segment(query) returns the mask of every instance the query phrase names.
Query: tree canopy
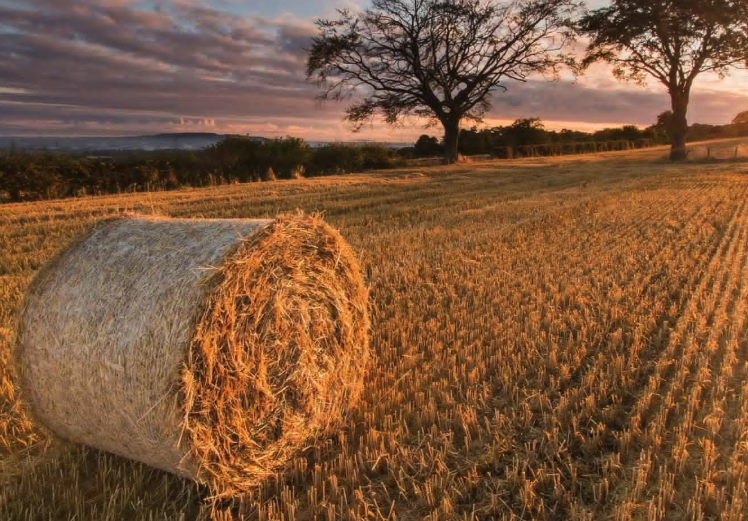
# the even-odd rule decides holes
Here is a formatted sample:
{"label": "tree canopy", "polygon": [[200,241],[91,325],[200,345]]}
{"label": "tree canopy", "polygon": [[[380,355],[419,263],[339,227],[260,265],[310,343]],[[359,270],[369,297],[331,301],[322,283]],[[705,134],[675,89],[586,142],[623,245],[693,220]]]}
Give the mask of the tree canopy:
{"label": "tree canopy", "polygon": [[687,112],[693,83],[700,74],[712,72],[723,77],[733,67],[742,67],[748,63],[748,3],[744,0],[612,0],[611,5],[593,11],[582,17],[578,25],[581,33],[591,39],[583,62],[585,66],[599,60],[612,64],[617,77],[644,83],[648,77],[654,78],[667,88],[671,98],[672,112],[671,136],[673,140],[672,159],[685,159],[685,142],[687,127]]}
{"label": "tree canopy", "polygon": [[531,73],[554,74],[558,65],[567,59],[563,51],[573,36],[567,22],[577,8],[575,0],[520,0],[499,2],[491,0],[373,0],[371,8],[355,13],[347,9],[339,10],[339,19],[318,21],[319,33],[315,38],[308,58],[307,75],[322,88],[321,100],[353,100],[345,115],[356,131],[378,114],[390,125],[398,125],[407,116],[423,117],[431,124],[439,122],[445,127],[445,159],[449,162],[456,160],[460,121],[464,119],[480,121],[490,106],[492,92],[507,89],[510,81],[525,81]]}
{"label": "tree canopy", "polygon": [[732,123],[735,124],[747,124],[748,122],[748,111],[744,111],[740,113],[733,119]]}

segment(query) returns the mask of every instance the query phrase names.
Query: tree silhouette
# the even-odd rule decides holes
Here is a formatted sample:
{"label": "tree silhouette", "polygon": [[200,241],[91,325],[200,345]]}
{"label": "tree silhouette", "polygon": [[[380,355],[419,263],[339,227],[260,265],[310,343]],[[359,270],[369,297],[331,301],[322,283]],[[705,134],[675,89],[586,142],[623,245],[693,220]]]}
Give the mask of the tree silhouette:
{"label": "tree silhouette", "polygon": [[591,39],[583,65],[587,66],[599,59],[612,64],[617,77],[645,83],[646,77],[654,77],[667,88],[671,99],[672,117],[667,130],[672,141],[671,160],[682,160],[686,158],[686,136],[688,128],[687,114],[693,83],[700,74],[711,72],[723,76],[733,67],[745,66],[748,61],[748,3],[744,0],[612,0],[611,5],[590,12],[581,19],[578,26],[581,33]]}
{"label": "tree silhouette", "polygon": [[572,36],[566,20],[578,8],[574,0],[518,0],[502,2],[487,0],[374,0],[370,8],[358,13],[340,9],[338,20],[318,20],[319,33],[314,39],[308,58],[307,75],[323,89],[320,99],[353,99],[353,104],[347,109],[346,118],[357,131],[376,114],[382,115],[387,124],[398,125],[407,116],[426,117],[430,124],[441,123],[444,128],[445,162],[457,161],[460,122],[465,119],[480,121],[490,106],[490,94],[497,90],[506,90],[509,80],[524,81],[532,73],[553,74],[566,57],[562,52]]}
{"label": "tree silhouette", "polygon": [[748,123],[748,111],[744,111],[740,113],[732,120],[733,125],[734,124],[744,124]]}
{"label": "tree silhouette", "polygon": [[425,134],[419,137],[414,146],[414,151],[417,157],[425,157],[438,156],[443,153],[443,148],[436,137],[429,136]]}

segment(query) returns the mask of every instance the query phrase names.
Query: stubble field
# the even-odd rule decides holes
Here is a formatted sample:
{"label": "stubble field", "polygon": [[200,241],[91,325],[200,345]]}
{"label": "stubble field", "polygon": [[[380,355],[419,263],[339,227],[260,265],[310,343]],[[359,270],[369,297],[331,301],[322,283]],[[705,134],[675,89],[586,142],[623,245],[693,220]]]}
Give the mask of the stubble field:
{"label": "stubble field", "polygon": [[[181,191],[0,206],[0,520],[33,520],[250,518],[282,520],[331,519],[716,519],[736,521],[748,517],[748,163],[707,161],[670,165],[662,150],[503,162]],[[18,305],[32,274],[70,240],[102,217],[124,212],[203,217],[266,217],[297,209],[323,212],[361,255],[373,312],[371,341],[377,359],[368,373],[362,403],[337,437],[306,451],[287,472],[236,504],[206,502],[207,491],[178,478],[108,454],[50,439],[26,417],[19,405],[8,360]]]}

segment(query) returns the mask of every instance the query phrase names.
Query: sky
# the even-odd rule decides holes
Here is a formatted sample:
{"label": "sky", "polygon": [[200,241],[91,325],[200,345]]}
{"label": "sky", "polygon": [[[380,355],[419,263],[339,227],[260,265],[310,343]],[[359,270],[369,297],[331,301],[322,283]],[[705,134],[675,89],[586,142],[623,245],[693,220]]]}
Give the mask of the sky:
{"label": "sky", "polygon": [[[346,103],[316,102],[317,88],[305,80],[305,58],[317,18],[334,16],[336,7],[365,7],[367,0],[0,0],[0,135],[89,136],[114,136],[174,132],[207,132],[247,134],[274,137],[291,135],[311,140],[372,140],[406,142],[425,132],[417,120],[393,130],[376,121],[356,135],[342,118]],[[485,125],[505,124],[521,117],[539,117],[552,129],[590,130],[625,124],[650,125],[658,113],[668,109],[668,97],[654,81],[644,87],[616,80],[606,65],[595,65],[579,80],[565,74],[557,83],[535,78],[525,83],[509,83],[507,92],[494,94]],[[739,72],[726,79],[703,77],[695,86],[690,115],[691,122],[723,124],[748,107],[748,74]],[[605,0],[591,0],[591,8],[605,4]],[[431,134],[440,134],[439,129],[428,129]]]}

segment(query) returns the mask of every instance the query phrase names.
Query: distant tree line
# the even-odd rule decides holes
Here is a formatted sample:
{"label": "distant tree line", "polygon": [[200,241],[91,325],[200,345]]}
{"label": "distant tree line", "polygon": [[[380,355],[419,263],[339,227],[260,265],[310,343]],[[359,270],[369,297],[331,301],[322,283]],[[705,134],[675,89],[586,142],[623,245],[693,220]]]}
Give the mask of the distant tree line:
{"label": "distant tree line", "polygon": [[19,201],[129,192],[168,190],[186,186],[195,187],[286,179],[310,175],[319,176],[391,168],[404,164],[404,159],[395,150],[379,145],[352,146],[334,143],[314,148],[299,138],[287,138],[259,141],[237,136],[227,138],[215,145],[200,151],[182,151],[178,150],[134,153],[115,153],[107,152],[103,155],[90,155],[44,152],[0,151],[0,200]]}
{"label": "distant tree line", "polygon": [[[555,131],[546,129],[539,118],[517,119],[512,125],[480,129],[475,127],[461,130],[458,143],[459,153],[465,156],[490,155],[496,158],[508,159],[515,157],[564,155],[635,149],[648,147],[669,142],[665,130],[654,126],[642,130],[632,125],[619,128],[610,128],[591,133],[568,130]],[[436,137],[422,135],[412,149],[402,150],[401,153],[410,153],[415,157],[428,157],[437,156],[443,153],[443,144]]]}
{"label": "distant tree line", "polygon": [[[560,131],[547,130],[539,118],[518,119],[511,125],[479,129],[475,127],[461,130],[459,136],[459,153],[465,156],[488,155],[497,158],[578,154],[635,149],[672,143],[672,112],[668,111],[659,115],[655,124],[642,129],[633,125],[614,128],[607,128],[590,133],[565,129]],[[694,124],[687,129],[687,142],[748,137],[748,110],[736,116],[731,124],[723,125]],[[412,157],[434,157],[443,154],[443,142],[435,137],[423,134],[412,148],[401,149],[400,153]]]}
{"label": "distant tree line", "polygon": [[[413,146],[396,150],[380,145],[353,145],[334,143],[314,148],[301,139],[291,137],[261,141],[239,136],[228,137],[215,145],[200,151],[176,150],[138,153],[126,152],[91,155],[46,152],[0,151],[0,201],[19,201],[129,192],[170,190],[182,187],[199,187],[311,176],[337,175],[376,169],[387,169],[406,166],[409,159],[438,157],[443,155],[445,140],[423,134]],[[656,124],[644,129],[633,126],[603,129],[592,133],[568,130],[547,130],[538,118],[519,119],[511,125],[479,129],[475,127],[461,130],[459,136],[459,153],[465,156],[482,155],[500,159],[578,154],[637,149],[669,143],[670,111],[660,115]],[[748,136],[748,113],[742,113],[729,125],[713,125],[695,124],[689,128],[688,139],[694,141]]]}

